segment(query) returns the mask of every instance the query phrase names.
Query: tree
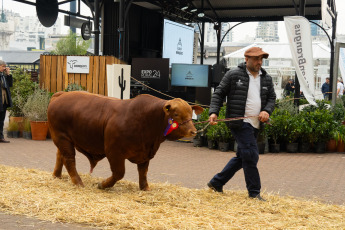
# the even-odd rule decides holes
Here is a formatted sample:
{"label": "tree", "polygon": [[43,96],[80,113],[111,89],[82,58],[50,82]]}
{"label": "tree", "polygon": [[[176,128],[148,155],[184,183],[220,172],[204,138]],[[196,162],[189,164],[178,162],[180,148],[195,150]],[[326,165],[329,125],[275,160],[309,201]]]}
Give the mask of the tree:
{"label": "tree", "polygon": [[86,40],[88,41],[83,40],[80,36],[78,36],[70,30],[68,36],[60,39],[59,40],[56,45],[56,48],[50,53],[57,55],[85,55],[91,43],[91,40]]}

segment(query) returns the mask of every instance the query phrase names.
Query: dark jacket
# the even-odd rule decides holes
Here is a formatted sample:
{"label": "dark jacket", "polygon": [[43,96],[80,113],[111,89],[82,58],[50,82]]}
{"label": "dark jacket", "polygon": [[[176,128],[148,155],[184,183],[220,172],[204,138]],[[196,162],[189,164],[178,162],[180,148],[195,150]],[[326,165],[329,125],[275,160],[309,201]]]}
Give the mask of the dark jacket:
{"label": "dark jacket", "polygon": [[330,88],[329,84],[325,83],[323,83],[321,90],[324,95],[327,93],[327,94],[331,94],[331,93],[330,90],[329,92]]}
{"label": "dark jacket", "polygon": [[[245,108],[246,104],[249,85],[249,77],[246,71],[246,63],[241,63],[238,67],[231,70],[226,73],[219,85],[216,89],[212,96],[209,114],[214,113],[218,115],[220,109],[223,103],[224,98],[227,96],[227,100],[226,117],[234,118],[235,117],[243,117],[245,113]],[[276,96],[271,76],[269,76],[265,70],[261,68],[262,74],[260,77],[261,87],[261,111],[265,111],[271,114],[274,109]],[[231,128],[238,128],[242,126],[243,120],[237,120],[229,122]]]}
{"label": "dark jacket", "polygon": [[[10,91],[10,87],[14,86],[13,85],[13,79],[12,75],[9,75],[5,76],[5,78],[7,85],[6,83],[7,87],[6,89],[7,95],[7,97],[9,104],[7,107],[11,107],[12,105],[12,101]],[[0,108],[0,112],[3,111],[3,105],[2,96],[2,92],[0,91]],[[0,83],[0,88],[1,88],[1,81]],[[0,73],[0,75],[4,74],[2,73]],[[0,77],[0,82],[1,80],[1,76]],[[0,89],[1,90],[3,89]]]}

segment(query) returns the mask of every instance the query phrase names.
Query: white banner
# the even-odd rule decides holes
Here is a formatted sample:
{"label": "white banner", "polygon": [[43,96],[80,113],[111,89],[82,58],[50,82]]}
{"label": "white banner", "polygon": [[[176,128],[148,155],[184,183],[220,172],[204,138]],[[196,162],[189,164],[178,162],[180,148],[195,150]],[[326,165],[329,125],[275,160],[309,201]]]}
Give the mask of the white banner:
{"label": "white banner", "polygon": [[130,97],[130,85],[131,67],[130,65],[114,64],[110,65],[107,65],[107,82],[108,96],[110,97],[114,97],[120,99],[121,99],[121,91],[122,91],[121,87],[124,87],[123,94],[123,99],[129,99]]}
{"label": "white banner", "polygon": [[339,51],[339,64],[341,76],[343,80],[344,83],[345,77],[345,48],[340,48]]}
{"label": "white banner", "polygon": [[81,56],[67,56],[66,63],[67,61],[67,67],[66,69],[67,73],[79,73],[88,74],[89,72],[89,57]]}
{"label": "white banner", "polygon": [[312,42],[311,36],[310,25],[309,21],[305,18],[301,16],[289,16],[284,18],[284,20],[291,51],[293,64],[294,64],[297,75],[299,82],[301,91],[303,91],[305,97],[311,105],[316,105],[315,98],[315,84],[313,63]]}

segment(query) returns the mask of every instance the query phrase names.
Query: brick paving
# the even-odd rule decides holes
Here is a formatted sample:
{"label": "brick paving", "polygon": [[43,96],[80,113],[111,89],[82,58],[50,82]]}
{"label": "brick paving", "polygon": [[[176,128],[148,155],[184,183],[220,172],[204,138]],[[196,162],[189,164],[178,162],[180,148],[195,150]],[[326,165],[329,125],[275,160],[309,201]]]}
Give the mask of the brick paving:
{"label": "brick paving", "polygon": [[[319,200],[323,202],[343,205],[345,201],[344,193],[345,183],[345,153],[326,153],[322,154],[310,153],[269,153],[260,155],[258,167],[261,175],[263,196],[267,193],[273,193]],[[150,163],[148,177],[148,182],[166,182],[192,188],[206,188],[206,184],[212,176],[223,168],[230,158],[234,156],[235,152],[221,152],[217,150],[210,150],[205,147],[193,147],[192,143],[174,142],[167,141],[162,144],[155,157]],[[52,172],[55,164],[56,147],[51,140],[41,141],[36,141],[20,138],[18,139],[9,139],[11,144],[0,144],[0,164],[19,167],[32,168]],[[44,222],[31,218],[0,213],[0,229],[56,229],[87,229],[87,227],[76,225],[69,225],[57,223]],[[223,189],[227,190],[234,189],[246,190],[242,171],[241,169]],[[106,178],[111,175],[107,159],[103,159],[95,168],[93,176]],[[127,161],[126,168],[125,180],[138,182],[137,166]],[[77,152],[77,169],[79,173],[89,173],[89,163],[86,157]]]}

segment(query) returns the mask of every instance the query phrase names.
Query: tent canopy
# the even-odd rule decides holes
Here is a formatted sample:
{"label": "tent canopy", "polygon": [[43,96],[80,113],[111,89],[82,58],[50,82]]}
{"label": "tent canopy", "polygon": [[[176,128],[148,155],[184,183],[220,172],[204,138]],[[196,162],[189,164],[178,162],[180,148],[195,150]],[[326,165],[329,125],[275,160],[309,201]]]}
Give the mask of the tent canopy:
{"label": "tent canopy", "polygon": [[[265,52],[269,53],[269,59],[273,58],[292,59],[289,43],[288,43],[266,42],[264,43],[254,43],[250,45],[236,51],[224,56],[224,58],[244,58],[244,53],[248,48],[253,47],[258,47],[262,48]],[[331,52],[330,48],[319,42],[314,42],[316,43],[312,43],[313,57],[315,59],[330,59]]]}

